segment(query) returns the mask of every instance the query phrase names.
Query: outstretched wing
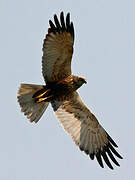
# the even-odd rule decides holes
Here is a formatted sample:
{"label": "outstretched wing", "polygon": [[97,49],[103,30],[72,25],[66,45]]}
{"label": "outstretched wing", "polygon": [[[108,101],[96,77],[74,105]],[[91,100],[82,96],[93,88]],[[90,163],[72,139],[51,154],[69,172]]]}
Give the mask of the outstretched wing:
{"label": "outstretched wing", "polygon": [[80,149],[82,151],[89,155],[92,160],[94,159],[94,156],[96,156],[98,162],[102,168],[104,167],[103,163],[102,158],[108,166],[109,168],[113,169],[113,168],[108,157],[118,166],[120,166],[119,165],[114,156],[115,154],[118,158],[122,158],[115,149],[114,147],[118,147],[116,144],[99,123],[97,119],[96,118],[84,104],[79,96],[77,92],[75,92],[74,98],[69,100],[70,101],[58,102],[52,102],[52,106],[55,112],[57,117],[63,126],[66,131],[71,135],[73,140]]}
{"label": "outstretched wing", "polygon": [[68,13],[66,17],[66,22],[65,24],[64,16],[63,12],[61,12],[60,17],[60,23],[56,15],[54,15],[54,19],[55,25],[51,20],[49,21],[50,27],[48,30],[48,33],[44,41],[43,48],[42,67],[42,71],[44,78],[46,82],[50,82],[62,80],[62,79],[67,77],[67,76],[71,75],[71,61],[73,52],[74,34],[74,29],[72,21],[70,24],[70,14]]}

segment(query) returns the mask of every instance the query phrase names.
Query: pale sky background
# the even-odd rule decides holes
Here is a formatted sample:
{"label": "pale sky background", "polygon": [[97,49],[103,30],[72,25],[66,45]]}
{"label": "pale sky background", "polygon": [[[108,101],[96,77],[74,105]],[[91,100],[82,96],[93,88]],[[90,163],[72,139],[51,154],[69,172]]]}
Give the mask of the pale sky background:
{"label": "pale sky background", "polygon": [[[100,180],[131,180],[135,178],[134,172],[135,168],[135,144],[134,140],[135,134],[135,0],[70,0],[66,1],[62,0],[58,1],[46,0],[0,0],[0,75],[1,88],[0,93],[1,120],[0,131],[0,180],[73,180],[93,179]],[[119,146],[118,152],[125,158],[123,160],[117,159],[121,166],[119,167],[114,166],[113,172],[106,165],[103,170],[94,159],[93,161],[76,147],[71,138],[63,129],[56,118],[50,105],[38,124],[31,124],[21,112],[16,98],[19,85],[23,82],[39,84],[44,83],[41,71],[42,43],[48,28],[48,23],[49,19],[53,19],[55,12],[58,16],[62,11],[71,13],[71,19],[74,23],[75,31],[75,38],[74,53],[72,67],[73,73],[79,75],[86,77],[88,83],[79,90],[80,95],[84,101],[97,117],[99,121]]]}

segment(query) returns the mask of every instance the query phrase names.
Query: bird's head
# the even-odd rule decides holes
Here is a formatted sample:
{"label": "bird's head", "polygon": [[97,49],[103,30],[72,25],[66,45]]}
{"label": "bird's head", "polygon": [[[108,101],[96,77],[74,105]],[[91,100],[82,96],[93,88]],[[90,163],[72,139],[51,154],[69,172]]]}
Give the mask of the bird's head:
{"label": "bird's head", "polygon": [[75,76],[73,80],[75,88],[76,89],[80,88],[85,82],[86,85],[87,82],[85,78],[81,76]]}
{"label": "bird's head", "polygon": [[85,83],[86,85],[87,82],[85,78],[81,76],[78,76],[78,84],[84,85],[83,84]]}

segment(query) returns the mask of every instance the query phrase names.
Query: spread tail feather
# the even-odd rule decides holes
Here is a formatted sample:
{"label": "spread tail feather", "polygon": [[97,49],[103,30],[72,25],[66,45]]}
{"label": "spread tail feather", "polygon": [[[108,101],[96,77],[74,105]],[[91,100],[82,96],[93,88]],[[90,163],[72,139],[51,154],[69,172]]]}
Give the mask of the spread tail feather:
{"label": "spread tail feather", "polygon": [[21,84],[20,88],[19,89],[17,98],[21,108],[21,111],[24,112],[24,116],[25,114],[30,121],[31,122],[36,122],[34,123],[38,122],[41,117],[48,106],[49,104],[49,102],[45,102],[43,101],[39,103],[37,103],[33,97],[34,94],[38,91],[44,88],[43,87],[42,85],[26,84]]}

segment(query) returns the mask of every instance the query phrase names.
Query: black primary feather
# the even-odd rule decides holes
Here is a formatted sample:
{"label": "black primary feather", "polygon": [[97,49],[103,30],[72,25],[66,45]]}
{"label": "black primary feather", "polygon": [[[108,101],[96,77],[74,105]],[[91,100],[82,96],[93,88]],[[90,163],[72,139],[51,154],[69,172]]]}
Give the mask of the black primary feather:
{"label": "black primary feather", "polygon": [[106,132],[108,140],[112,143],[111,144],[115,146],[116,147],[118,147],[116,143],[114,141],[109,135],[107,132]]}
{"label": "black primary feather", "polygon": [[103,169],[104,167],[102,160],[101,155],[101,154],[99,152],[96,154],[96,158],[99,164]]}
{"label": "black primary feather", "polygon": [[67,14],[66,19],[65,21],[64,18],[64,14],[65,13],[61,12],[60,16],[60,20],[59,22],[58,18],[56,14],[54,16],[54,23],[50,20],[49,19],[50,28],[48,29],[48,33],[54,32],[53,33],[59,32],[57,33],[69,32],[71,35],[74,41],[74,27],[72,21],[70,24],[70,13]]}
{"label": "black primary feather", "polygon": [[62,12],[61,11],[60,18],[62,29],[62,31],[65,31],[66,29],[64,18],[64,13]]}
{"label": "black primary feather", "polygon": [[54,16],[54,21],[58,32],[60,33],[61,29],[61,27],[58,19],[56,13]]}
{"label": "black primary feather", "polygon": [[102,151],[101,154],[104,160],[110,169],[114,169],[113,168],[107,156],[105,151]]}
{"label": "black primary feather", "polygon": [[115,164],[118,166],[121,166],[119,164],[114,157],[109,148],[106,150],[107,153],[110,158],[114,163]]}
{"label": "black primary feather", "polygon": [[70,30],[70,14],[68,13],[66,17],[66,24],[67,32],[71,31]]}
{"label": "black primary feather", "polygon": [[[118,147],[117,145],[111,137],[107,134],[108,142],[109,140],[108,144],[105,145],[102,149],[101,151],[101,149],[97,149],[97,153],[94,152],[89,154],[90,157],[93,161],[95,155],[96,157],[96,158],[99,164],[102,168],[104,168],[103,161],[104,159],[104,161],[110,169],[113,169],[112,164],[110,162],[111,159],[112,161],[115,165],[120,166],[118,162],[116,160],[114,156],[114,155],[121,159],[122,159],[121,155],[114,149],[114,147]],[[82,148],[79,148],[83,151],[86,151]],[[109,159],[110,157],[110,161]]]}
{"label": "black primary feather", "polygon": [[121,155],[116,151],[110,143],[108,143],[108,146],[109,148],[118,158],[123,159]]}
{"label": "black primary feather", "polygon": [[49,27],[49,32],[51,32],[55,33],[56,32],[56,28],[52,21],[50,20],[49,19],[50,29]]}

